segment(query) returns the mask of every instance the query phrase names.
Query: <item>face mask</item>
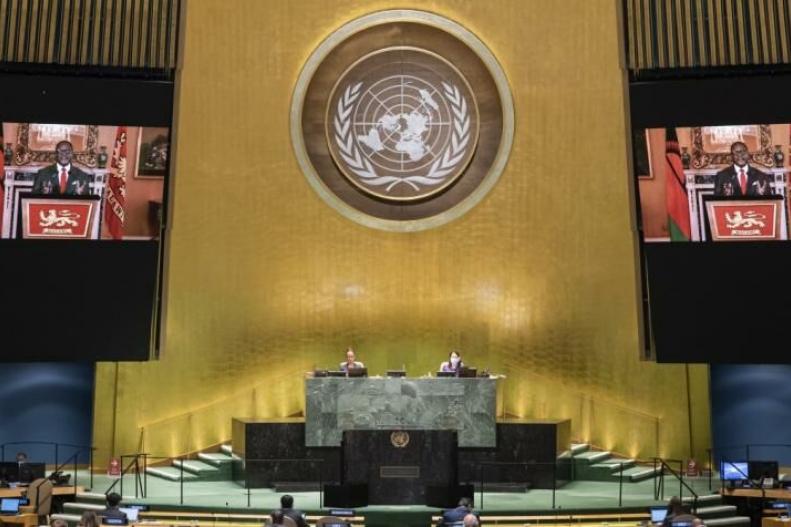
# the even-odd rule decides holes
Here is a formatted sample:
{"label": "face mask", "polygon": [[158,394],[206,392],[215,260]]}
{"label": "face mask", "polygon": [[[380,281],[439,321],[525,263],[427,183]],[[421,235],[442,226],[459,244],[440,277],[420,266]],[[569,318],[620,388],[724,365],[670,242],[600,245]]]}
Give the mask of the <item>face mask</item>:
{"label": "face mask", "polygon": [[456,357],[452,357],[450,360],[451,363],[454,367],[457,366],[460,361],[460,358]]}

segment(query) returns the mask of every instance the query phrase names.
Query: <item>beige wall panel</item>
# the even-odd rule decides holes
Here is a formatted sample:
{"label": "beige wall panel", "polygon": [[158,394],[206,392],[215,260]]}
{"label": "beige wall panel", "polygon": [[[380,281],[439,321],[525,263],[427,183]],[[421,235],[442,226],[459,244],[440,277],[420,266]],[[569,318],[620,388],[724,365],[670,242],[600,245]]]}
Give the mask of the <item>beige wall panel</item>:
{"label": "beige wall panel", "polygon": [[[622,452],[643,456],[687,456],[689,433],[684,366],[663,366],[639,361],[635,252],[630,216],[626,147],[624,83],[619,61],[617,0],[367,1],[189,1],[176,133],[176,166],[166,324],[167,346],[160,362],[120,365],[115,433],[107,406],[113,404],[112,366],[98,368],[95,437],[101,457],[142,447],[155,454],[178,454],[229,439],[231,415],[285,416],[303,409],[302,371],[337,364],[346,345],[353,345],[374,374],[405,364],[412,375],[435,370],[452,346],[462,350],[467,363],[505,373],[505,412],[522,416],[573,417],[573,435]],[[375,231],[344,219],[318,198],[299,171],[289,140],[289,100],[302,64],[321,40],[343,23],[374,10],[396,7],[426,9],[456,20],[478,35],[497,56],[510,80],[516,108],[516,134],[511,159],[497,186],[477,207],[459,220],[430,231],[408,234]],[[708,428],[708,402],[702,401],[695,417]]]}

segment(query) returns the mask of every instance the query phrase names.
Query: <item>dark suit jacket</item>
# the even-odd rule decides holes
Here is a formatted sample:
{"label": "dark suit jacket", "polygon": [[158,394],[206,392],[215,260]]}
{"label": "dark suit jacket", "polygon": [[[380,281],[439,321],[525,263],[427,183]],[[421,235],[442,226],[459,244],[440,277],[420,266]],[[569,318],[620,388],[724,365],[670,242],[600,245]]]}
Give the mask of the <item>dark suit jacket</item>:
{"label": "dark suit jacket", "polygon": [[[42,169],[36,173],[32,193],[35,194],[61,194],[57,164],[53,164]],[[89,183],[93,180],[92,176],[75,167],[72,162],[67,182],[65,195],[86,195],[90,193]]]}
{"label": "dark suit jacket", "polygon": [[99,516],[110,518],[127,518],[126,514],[117,507],[109,507],[101,511],[96,514]]}
{"label": "dark suit jacket", "polygon": [[716,173],[715,196],[730,196],[739,197],[744,195],[749,196],[772,195],[772,190],[769,184],[773,179],[771,175],[756,168],[748,165],[747,170],[747,194],[742,194],[738,179],[738,174],[733,165],[732,165]]}
{"label": "dark suit jacket", "polygon": [[461,524],[463,521],[466,515],[472,513],[471,509],[464,507],[460,506],[455,508],[444,511],[439,526],[447,526],[453,524]]}
{"label": "dark suit jacket", "polygon": [[298,527],[308,527],[305,517],[303,512],[299,510],[291,508],[282,508],[281,511],[285,517],[287,516],[294,520]]}

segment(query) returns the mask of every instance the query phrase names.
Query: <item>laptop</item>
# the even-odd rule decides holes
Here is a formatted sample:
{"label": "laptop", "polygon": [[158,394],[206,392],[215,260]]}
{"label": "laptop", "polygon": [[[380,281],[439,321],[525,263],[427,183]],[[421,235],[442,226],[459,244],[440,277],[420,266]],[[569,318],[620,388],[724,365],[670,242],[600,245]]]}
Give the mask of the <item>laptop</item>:
{"label": "laptop", "polygon": [[368,375],[367,368],[353,368],[348,370],[348,377],[367,377]]}
{"label": "laptop", "polygon": [[437,371],[436,373],[436,377],[454,377],[456,376],[456,372],[448,371]]}
{"label": "laptop", "polygon": [[658,524],[663,523],[666,517],[667,513],[667,506],[662,506],[660,507],[651,507],[650,509],[651,519],[651,523]]}
{"label": "laptop", "polygon": [[129,522],[128,518],[122,518],[102,517],[102,525],[127,526]]}
{"label": "laptop", "polygon": [[138,508],[128,507],[119,507],[119,510],[125,513],[128,521],[133,522],[138,521],[139,510]]}
{"label": "laptop", "polygon": [[330,377],[346,377],[346,372],[342,371],[328,371],[327,374]]}
{"label": "laptop", "polygon": [[19,515],[20,500],[19,498],[2,498],[0,501],[0,515]]}
{"label": "laptop", "polygon": [[386,375],[388,377],[395,378],[406,377],[406,371],[404,370],[387,370]]}
{"label": "laptop", "polygon": [[462,367],[459,371],[459,377],[460,377],[464,378],[469,377],[473,378],[477,376],[477,369],[475,368],[468,368]]}

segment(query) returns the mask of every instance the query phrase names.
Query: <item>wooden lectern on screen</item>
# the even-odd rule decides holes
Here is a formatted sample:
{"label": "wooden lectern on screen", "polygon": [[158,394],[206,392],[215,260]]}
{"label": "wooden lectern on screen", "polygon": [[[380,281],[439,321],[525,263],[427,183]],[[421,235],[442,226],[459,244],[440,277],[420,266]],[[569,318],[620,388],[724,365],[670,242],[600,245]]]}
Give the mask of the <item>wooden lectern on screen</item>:
{"label": "wooden lectern on screen", "polygon": [[98,230],[93,228],[99,220],[100,196],[91,195],[86,196],[30,197],[22,195],[21,199],[22,239],[94,239],[98,237]]}
{"label": "wooden lectern on screen", "polygon": [[729,197],[707,197],[705,202],[711,241],[761,241],[782,239],[782,232],[781,225],[784,200],[783,196],[769,196],[760,198],[754,197],[743,199]]}

